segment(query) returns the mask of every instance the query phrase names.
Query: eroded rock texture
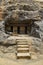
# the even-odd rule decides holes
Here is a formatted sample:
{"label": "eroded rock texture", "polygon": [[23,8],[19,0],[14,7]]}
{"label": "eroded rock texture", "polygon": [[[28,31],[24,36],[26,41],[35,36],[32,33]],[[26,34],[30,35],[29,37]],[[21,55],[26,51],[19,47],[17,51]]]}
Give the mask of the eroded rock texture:
{"label": "eroded rock texture", "polygon": [[43,19],[42,21],[34,22],[34,26],[32,28],[31,33],[32,35],[42,39],[43,41]]}
{"label": "eroded rock texture", "polygon": [[5,40],[6,38],[7,40],[8,34],[5,33],[5,28],[4,21],[0,21],[0,42],[6,41]]}

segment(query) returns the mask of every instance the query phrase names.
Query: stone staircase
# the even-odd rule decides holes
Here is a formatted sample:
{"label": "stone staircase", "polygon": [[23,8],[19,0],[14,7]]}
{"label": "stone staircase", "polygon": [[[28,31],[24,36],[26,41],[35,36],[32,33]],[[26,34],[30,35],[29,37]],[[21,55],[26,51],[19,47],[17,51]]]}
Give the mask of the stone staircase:
{"label": "stone staircase", "polygon": [[27,59],[30,59],[31,57],[29,51],[29,46],[27,41],[22,39],[23,40],[17,40],[17,59],[25,59],[23,58]]}

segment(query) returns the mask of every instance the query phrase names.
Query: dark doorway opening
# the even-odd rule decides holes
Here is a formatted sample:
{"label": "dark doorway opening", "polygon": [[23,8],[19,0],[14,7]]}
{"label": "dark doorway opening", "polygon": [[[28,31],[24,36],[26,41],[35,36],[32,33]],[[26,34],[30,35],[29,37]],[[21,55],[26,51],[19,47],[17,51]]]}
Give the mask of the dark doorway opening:
{"label": "dark doorway opening", "polygon": [[20,34],[20,27],[18,25],[17,29],[17,33]]}
{"label": "dark doorway opening", "polygon": [[27,25],[25,28],[25,34],[27,34]]}
{"label": "dark doorway opening", "polygon": [[13,32],[13,26],[11,26],[11,28],[10,32]]}

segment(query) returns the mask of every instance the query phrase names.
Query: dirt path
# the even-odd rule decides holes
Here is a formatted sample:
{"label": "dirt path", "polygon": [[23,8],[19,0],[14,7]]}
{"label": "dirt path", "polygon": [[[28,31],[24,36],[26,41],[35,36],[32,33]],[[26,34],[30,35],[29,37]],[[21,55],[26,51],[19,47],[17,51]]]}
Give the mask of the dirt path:
{"label": "dirt path", "polygon": [[33,61],[30,62],[26,61],[28,62],[23,61],[25,62],[22,61],[18,62],[20,61],[15,61],[5,58],[0,58],[0,65],[43,65],[43,59],[39,60],[35,62],[36,61],[32,62]]}

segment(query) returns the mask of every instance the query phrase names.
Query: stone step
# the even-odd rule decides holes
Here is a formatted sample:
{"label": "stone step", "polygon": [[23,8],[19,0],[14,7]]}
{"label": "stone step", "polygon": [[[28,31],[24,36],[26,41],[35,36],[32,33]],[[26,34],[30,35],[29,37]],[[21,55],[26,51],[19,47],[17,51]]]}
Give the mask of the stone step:
{"label": "stone step", "polygon": [[18,47],[21,48],[29,48],[29,46],[27,45],[17,45],[17,49]]}
{"label": "stone step", "polygon": [[26,40],[17,40],[17,42],[29,42]]}
{"label": "stone step", "polygon": [[18,59],[20,58],[23,59],[21,58],[26,58],[30,59],[31,57],[30,53],[17,53],[17,57]]}
{"label": "stone step", "polygon": [[29,42],[26,40],[17,40],[17,42]]}
{"label": "stone step", "polygon": [[29,52],[29,50],[17,50],[17,53],[25,53]]}
{"label": "stone step", "polygon": [[17,50],[17,52],[21,53],[19,52],[24,53],[22,52],[26,53],[24,52],[29,52],[29,50]]}
{"label": "stone step", "polygon": [[27,45],[27,43],[25,42],[19,42],[16,44],[21,45],[22,44],[23,45]]}
{"label": "stone step", "polygon": [[17,42],[27,42],[29,41],[23,40],[17,40]]}
{"label": "stone step", "polygon": [[24,51],[29,51],[29,48],[17,48],[17,51],[21,52]]}
{"label": "stone step", "polygon": [[23,39],[21,40],[22,39],[19,40],[18,38],[17,43],[17,58],[22,58],[20,59],[25,58],[26,58],[30,59],[31,57],[29,51],[29,46],[27,41]]}
{"label": "stone step", "polygon": [[17,41],[28,41],[25,39],[17,39]]}

